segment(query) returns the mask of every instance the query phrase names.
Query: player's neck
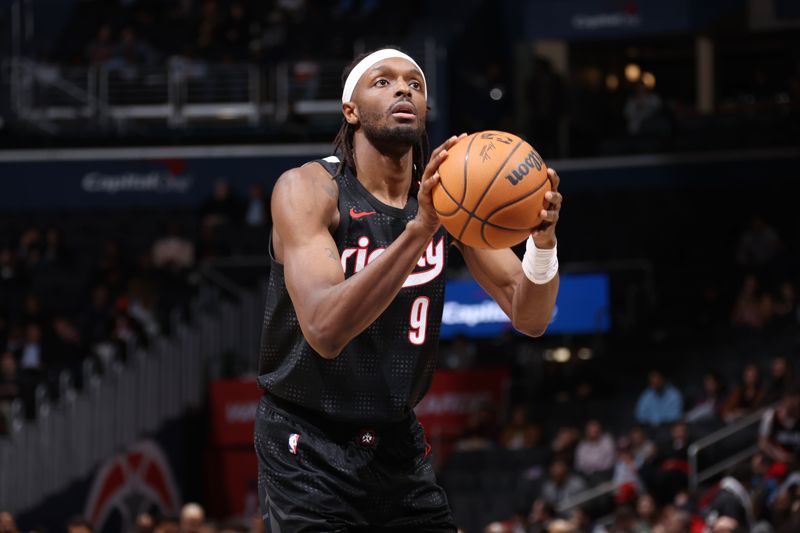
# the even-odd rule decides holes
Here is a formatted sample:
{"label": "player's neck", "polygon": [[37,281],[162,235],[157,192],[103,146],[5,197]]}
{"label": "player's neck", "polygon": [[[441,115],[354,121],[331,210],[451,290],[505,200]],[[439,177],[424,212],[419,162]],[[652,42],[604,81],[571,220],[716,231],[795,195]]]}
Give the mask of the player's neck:
{"label": "player's neck", "polygon": [[360,135],[356,135],[354,141],[355,161],[358,179],[366,189],[382,202],[391,206],[401,208],[405,207],[410,189],[413,164],[413,152],[412,148],[402,149],[376,146],[365,137]]}

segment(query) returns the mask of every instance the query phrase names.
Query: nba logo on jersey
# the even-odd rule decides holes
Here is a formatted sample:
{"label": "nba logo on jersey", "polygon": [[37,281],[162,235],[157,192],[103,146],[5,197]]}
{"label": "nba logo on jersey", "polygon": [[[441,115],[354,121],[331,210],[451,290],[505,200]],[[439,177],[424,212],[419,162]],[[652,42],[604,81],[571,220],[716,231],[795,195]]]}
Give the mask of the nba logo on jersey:
{"label": "nba logo on jersey", "polygon": [[289,453],[297,455],[297,447],[300,435],[295,433],[294,433],[289,436],[288,445],[289,449]]}
{"label": "nba logo on jersey", "polygon": [[359,437],[359,441],[361,445],[369,447],[374,446],[376,442],[376,435],[374,431],[369,429],[364,429],[360,431]]}

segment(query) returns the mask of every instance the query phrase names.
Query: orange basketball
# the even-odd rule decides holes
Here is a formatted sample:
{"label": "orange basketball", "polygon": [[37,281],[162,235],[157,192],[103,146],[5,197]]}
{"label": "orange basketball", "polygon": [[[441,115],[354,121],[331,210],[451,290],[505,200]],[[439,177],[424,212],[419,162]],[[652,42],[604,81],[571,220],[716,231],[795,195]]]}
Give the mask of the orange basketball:
{"label": "orange basketball", "polygon": [[439,168],[440,182],[433,190],[433,204],[442,223],[451,235],[465,244],[479,248],[505,248],[515,245],[527,238],[533,228],[541,223],[540,212],[546,206],[545,193],[552,189],[546,166],[537,152],[526,142],[513,134],[497,131],[485,131],[466,136],[450,149],[448,157]]}

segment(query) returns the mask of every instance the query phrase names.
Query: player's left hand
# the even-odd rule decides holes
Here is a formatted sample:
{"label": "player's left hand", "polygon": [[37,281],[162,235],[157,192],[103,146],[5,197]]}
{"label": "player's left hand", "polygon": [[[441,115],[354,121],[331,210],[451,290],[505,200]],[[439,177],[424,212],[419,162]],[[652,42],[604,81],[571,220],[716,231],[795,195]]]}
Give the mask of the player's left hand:
{"label": "player's left hand", "polygon": [[531,234],[535,245],[540,249],[551,249],[555,247],[557,241],[555,233],[555,227],[559,218],[560,211],[563,199],[562,195],[558,191],[558,187],[560,179],[556,171],[549,167],[547,171],[551,184],[551,190],[545,194],[546,208],[542,210],[540,214],[542,221],[537,227],[533,229]]}

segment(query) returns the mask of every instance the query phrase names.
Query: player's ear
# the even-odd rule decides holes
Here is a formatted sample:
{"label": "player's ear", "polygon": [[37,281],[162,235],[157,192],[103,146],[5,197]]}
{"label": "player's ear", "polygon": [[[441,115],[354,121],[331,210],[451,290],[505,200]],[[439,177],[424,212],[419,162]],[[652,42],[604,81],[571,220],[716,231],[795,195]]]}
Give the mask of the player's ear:
{"label": "player's ear", "polygon": [[359,123],[359,119],[357,105],[353,101],[349,102],[342,103],[342,109],[345,120],[351,125],[355,126]]}

